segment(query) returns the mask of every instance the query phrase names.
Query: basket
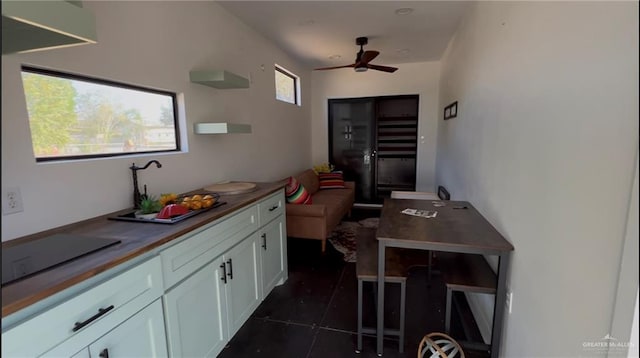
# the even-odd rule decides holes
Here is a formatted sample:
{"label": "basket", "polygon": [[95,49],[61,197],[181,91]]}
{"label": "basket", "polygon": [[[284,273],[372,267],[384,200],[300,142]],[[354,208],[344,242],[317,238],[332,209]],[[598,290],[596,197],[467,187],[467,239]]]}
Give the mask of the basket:
{"label": "basket", "polygon": [[425,335],[422,339],[418,347],[418,358],[452,358],[460,356],[461,358],[465,358],[465,355],[460,345],[451,337],[443,333],[436,332]]}

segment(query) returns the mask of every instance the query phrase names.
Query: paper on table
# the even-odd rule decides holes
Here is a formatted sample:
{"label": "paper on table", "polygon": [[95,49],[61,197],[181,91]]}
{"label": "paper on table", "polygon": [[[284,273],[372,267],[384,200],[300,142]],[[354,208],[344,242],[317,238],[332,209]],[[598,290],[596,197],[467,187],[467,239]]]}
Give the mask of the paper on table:
{"label": "paper on table", "polygon": [[416,209],[407,208],[402,211],[403,214],[405,214],[413,216],[417,216],[427,218],[435,218],[437,215],[437,211],[420,210]]}

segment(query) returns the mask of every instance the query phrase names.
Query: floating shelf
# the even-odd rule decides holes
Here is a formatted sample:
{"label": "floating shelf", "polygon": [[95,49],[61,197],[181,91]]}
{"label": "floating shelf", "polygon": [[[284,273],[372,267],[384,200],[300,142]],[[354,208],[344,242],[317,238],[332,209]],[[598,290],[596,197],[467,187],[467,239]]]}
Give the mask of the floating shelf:
{"label": "floating shelf", "polygon": [[249,88],[250,86],[249,80],[243,77],[224,70],[207,70],[203,71],[190,71],[190,78],[191,82],[220,89]]}
{"label": "floating shelf", "polygon": [[96,33],[95,18],[93,14],[83,8],[80,1],[68,1],[56,0],[54,1],[2,1],[2,54],[20,53],[74,46],[85,44],[96,43]]}
{"label": "floating shelf", "polygon": [[227,123],[221,122],[223,123],[194,123],[194,132],[197,134],[220,134],[243,133],[251,133],[251,125],[245,124],[237,124]]}

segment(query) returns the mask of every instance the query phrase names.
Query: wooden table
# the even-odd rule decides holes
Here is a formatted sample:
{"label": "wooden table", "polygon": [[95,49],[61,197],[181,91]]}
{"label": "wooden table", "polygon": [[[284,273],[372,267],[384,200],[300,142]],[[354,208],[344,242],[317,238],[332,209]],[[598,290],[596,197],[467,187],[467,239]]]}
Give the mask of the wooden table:
{"label": "wooden table", "polygon": [[[392,247],[488,255],[498,256],[497,288],[495,303],[490,351],[492,357],[498,357],[502,333],[506,294],[506,278],[508,270],[510,254],[514,247],[467,201],[443,201],[445,206],[435,207],[432,200],[417,200],[385,199],[377,232],[378,246],[378,272],[377,341],[377,353],[380,357],[383,351],[384,323],[384,280],[386,247]],[[407,208],[437,211],[436,218],[425,218],[403,214],[402,210]]]}

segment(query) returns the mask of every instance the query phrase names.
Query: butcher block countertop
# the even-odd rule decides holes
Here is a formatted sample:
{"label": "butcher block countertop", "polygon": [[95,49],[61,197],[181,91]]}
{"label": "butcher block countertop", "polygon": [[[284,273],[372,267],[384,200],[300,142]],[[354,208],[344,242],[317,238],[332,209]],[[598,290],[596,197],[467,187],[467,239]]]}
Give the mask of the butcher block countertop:
{"label": "butcher block countertop", "polygon": [[[258,183],[256,190],[243,194],[221,196],[220,200],[226,202],[226,204],[173,224],[142,223],[110,220],[108,218],[131,210],[131,208],[31,235],[2,243],[3,249],[29,241],[61,233],[115,239],[121,240],[119,244],[104,249],[15,282],[2,287],[2,314],[3,318],[119,265],[139,257],[179,237],[253,203],[283,188],[284,182]],[[202,192],[202,188],[191,193]]]}

